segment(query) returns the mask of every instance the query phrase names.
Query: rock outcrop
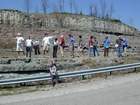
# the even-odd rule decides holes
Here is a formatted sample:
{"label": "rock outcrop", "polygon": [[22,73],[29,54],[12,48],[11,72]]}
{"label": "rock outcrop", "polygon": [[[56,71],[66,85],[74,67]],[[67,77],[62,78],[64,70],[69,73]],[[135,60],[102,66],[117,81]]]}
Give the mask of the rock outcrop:
{"label": "rock outcrop", "polygon": [[78,29],[82,29],[91,30],[96,32],[111,33],[121,34],[134,35],[140,35],[140,32],[136,29],[125,24],[118,20],[102,19],[94,17],[80,15],[76,15],[68,14],[70,15],[65,14],[61,14],[57,13],[47,15],[41,14],[26,14],[21,12],[17,10],[8,10],[4,9],[6,10],[0,10],[0,25],[3,26],[18,27],[22,28],[41,29],[63,28]]}

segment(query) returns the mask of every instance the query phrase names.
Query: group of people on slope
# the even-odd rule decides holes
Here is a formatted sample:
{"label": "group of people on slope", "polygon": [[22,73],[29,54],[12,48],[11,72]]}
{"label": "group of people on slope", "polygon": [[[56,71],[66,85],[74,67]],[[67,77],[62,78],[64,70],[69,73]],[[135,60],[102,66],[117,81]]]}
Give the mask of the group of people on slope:
{"label": "group of people on slope", "polygon": [[124,51],[125,56],[126,54],[126,49],[128,45],[128,43],[124,37],[123,39],[120,35],[118,39],[116,39],[117,55],[118,57],[122,57],[122,51]]}
{"label": "group of people on slope", "polygon": [[21,33],[19,33],[18,32],[17,37],[13,37],[15,40],[16,38],[17,44],[16,50],[18,53],[18,58],[20,58],[20,52],[23,52],[23,55],[26,57],[31,57],[32,47],[33,45],[35,50],[35,55],[40,54],[39,45],[39,41],[36,37],[35,41],[32,40],[30,36],[29,35],[25,42],[26,49],[26,53],[25,55],[25,50],[23,46],[24,39],[21,35]]}
{"label": "group of people on slope", "polygon": [[[126,53],[126,49],[128,45],[128,43],[124,37],[123,39],[120,35],[118,39],[116,39],[116,45],[115,45],[117,49],[117,55],[118,57],[122,57],[122,52],[123,50],[125,55]],[[91,36],[88,43],[89,43],[89,57],[92,57],[94,53],[94,58],[96,56],[95,52],[97,52],[97,55],[100,56],[99,52],[98,51],[98,41],[97,41],[95,36],[93,41],[93,36]],[[108,37],[109,36],[106,36],[104,42],[104,57],[108,57],[109,49],[110,45],[110,41]]]}
{"label": "group of people on slope", "polygon": [[[53,39],[53,51],[52,55],[54,59],[55,58],[57,57],[58,46],[60,49],[61,58],[62,57],[64,57],[64,50],[65,44],[65,40],[63,35],[60,36],[60,39],[59,39],[55,36],[48,36],[48,35],[46,32],[42,41],[43,51],[43,55],[48,56],[49,54],[50,44],[50,40]],[[33,47],[35,51],[35,55],[39,55],[40,53],[40,44],[38,38],[37,38],[33,41],[29,35],[25,42],[26,48],[26,55],[25,55],[24,48],[22,43],[24,40],[24,39],[21,35],[21,33],[16,34],[19,36],[13,38],[17,40],[17,47],[16,49],[18,53],[18,57],[20,57],[20,52],[22,51],[25,56],[27,57],[31,57],[32,47]],[[97,55],[100,56],[98,49],[98,42],[96,38],[97,37],[90,36],[90,38],[88,42],[89,48],[89,57],[92,57],[94,54],[94,58],[96,55],[96,53],[97,51]],[[116,41],[117,52],[117,56],[120,57],[122,56],[122,49],[124,52],[125,55],[126,53],[126,49],[128,45],[128,43],[124,37],[123,40],[121,36],[119,36],[119,37]],[[75,41],[74,37],[70,34],[69,35],[69,48],[70,56],[74,57],[74,45]],[[106,36],[104,42],[104,57],[108,57],[109,48],[110,44],[110,40],[109,40],[108,36]],[[84,56],[83,46],[84,47],[82,36],[80,34],[78,42],[78,49],[79,57],[81,53]]]}
{"label": "group of people on slope", "polygon": [[89,57],[92,57],[94,53],[94,58],[96,56],[95,52],[97,52],[97,55],[100,56],[99,52],[98,51],[98,41],[97,41],[95,36],[93,41],[93,36],[90,36],[90,38],[88,42],[89,48]]}
{"label": "group of people on slope", "polygon": [[[118,39],[116,39],[117,49],[117,56],[120,57],[122,56],[122,49],[124,50],[124,54],[126,52],[126,48],[128,45],[128,43],[125,38],[123,40],[121,36],[120,35]],[[60,83],[59,82],[59,76],[57,72],[57,67],[54,60],[53,62],[52,60],[50,67],[51,82],[53,87],[55,86],[54,78],[55,80],[56,78],[56,84]],[[91,36],[89,40],[89,56],[91,57],[93,53],[95,57],[96,56],[95,51],[96,51],[98,56],[100,56],[98,50],[98,41],[97,41],[95,36],[94,38],[94,42],[93,40],[93,36]],[[106,36],[104,42],[104,57],[108,57],[108,55],[110,44],[110,39],[109,41],[108,36]],[[79,37],[78,47],[79,55],[81,52],[84,56],[83,47],[83,40],[81,34]],[[70,48],[71,53],[73,56],[73,48],[74,50],[73,45],[74,41],[73,37],[70,36],[69,45],[71,45]]]}

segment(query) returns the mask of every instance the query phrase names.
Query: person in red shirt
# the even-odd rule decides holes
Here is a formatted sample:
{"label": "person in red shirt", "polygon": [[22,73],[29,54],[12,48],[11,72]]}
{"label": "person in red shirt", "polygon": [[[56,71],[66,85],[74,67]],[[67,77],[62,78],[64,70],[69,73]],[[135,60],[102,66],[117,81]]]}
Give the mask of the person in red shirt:
{"label": "person in red shirt", "polygon": [[88,42],[89,46],[89,57],[92,57],[93,55],[93,36],[90,36],[89,43]]}
{"label": "person in red shirt", "polygon": [[61,35],[60,40],[60,51],[61,57],[64,57],[64,52],[65,42],[64,37],[65,36]]}

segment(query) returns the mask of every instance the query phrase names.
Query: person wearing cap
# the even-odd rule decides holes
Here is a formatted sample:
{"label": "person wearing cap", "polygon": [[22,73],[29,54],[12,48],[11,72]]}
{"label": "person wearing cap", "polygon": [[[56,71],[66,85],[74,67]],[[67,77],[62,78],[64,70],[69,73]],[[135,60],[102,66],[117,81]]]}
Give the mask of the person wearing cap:
{"label": "person wearing cap", "polygon": [[122,52],[123,40],[120,35],[118,39],[116,39],[116,44],[118,45],[117,50],[117,55],[118,57],[122,57]]}
{"label": "person wearing cap", "polygon": [[[29,35],[27,40],[26,38],[26,57],[30,57],[31,57],[32,48],[33,44],[32,40]],[[28,52],[29,52],[29,56],[28,56]]]}
{"label": "person wearing cap", "polygon": [[50,46],[50,40],[55,37],[57,36],[48,36],[48,33],[46,33],[45,32],[44,37],[42,41],[42,43],[44,54],[45,57],[45,53],[46,51],[46,55],[47,57],[49,52]]}
{"label": "person wearing cap", "polygon": [[60,51],[61,57],[64,57],[64,52],[65,42],[63,34],[62,36],[61,34],[59,43],[60,47]]}
{"label": "person wearing cap", "polygon": [[20,58],[20,52],[23,52],[24,57],[25,55],[23,44],[22,41],[23,43],[24,39],[21,35],[21,33],[17,33],[17,37],[13,37],[15,40],[16,38],[17,44],[16,50],[18,53],[18,58]]}
{"label": "person wearing cap", "polygon": [[71,34],[69,34],[69,46],[70,56],[74,57],[74,44],[75,40]]}
{"label": "person wearing cap", "polygon": [[109,48],[110,44],[110,39],[109,41],[108,36],[106,36],[104,42],[104,57],[108,57]]}
{"label": "person wearing cap", "polygon": [[126,54],[126,49],[128,45],[127,39],[126,41],[125,37],[123,40],[123,49],[125,56]]}

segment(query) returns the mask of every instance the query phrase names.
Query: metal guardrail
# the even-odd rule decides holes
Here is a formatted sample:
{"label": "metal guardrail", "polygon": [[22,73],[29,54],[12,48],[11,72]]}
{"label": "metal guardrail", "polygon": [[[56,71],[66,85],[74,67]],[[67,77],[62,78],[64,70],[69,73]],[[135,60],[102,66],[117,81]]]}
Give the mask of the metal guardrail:
{"label": "metal guardrail", "polygon": [[[84,70],[75,71],[71,72],[61,73],[59,74],[60,78],[65,78],[78,76],[82,76],[82,78],[86,75],[101,73],[109,72],[111,75],[111,72],[120,70],[124,70],[134,68],[132,69],[136,70],[136,68],[140,67],[140,63],[134,63],[132,64],[128,64],[116,66],[113,66],[101,68],[94,69]],[[4,80],[0,80],[0,85],[13,84],[22,83],[33,82],[45,80],[49,80],[51,79],[50,75],[46,75],[42,76],[36,76],[23,78],[9,79]]]}

